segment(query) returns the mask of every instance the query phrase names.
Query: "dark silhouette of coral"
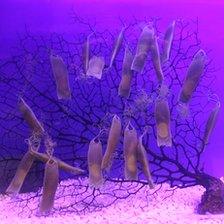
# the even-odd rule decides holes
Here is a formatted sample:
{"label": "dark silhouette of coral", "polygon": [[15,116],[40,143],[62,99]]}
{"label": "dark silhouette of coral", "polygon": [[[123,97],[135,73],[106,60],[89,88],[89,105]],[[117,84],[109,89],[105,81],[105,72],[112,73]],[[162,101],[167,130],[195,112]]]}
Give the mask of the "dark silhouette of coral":
{"label": "dark silhouette of coral", "polygon": [[206,191],[202,195],[200,204],[198,205],[197,212],[200,214],[204,214],[207,212],[211,213],[212,214],[223,214],[224,212],[224,186],[222,181],[221,180],[206,174],[202,173],[200,176],[200,179],[199,184],[205,187]]}
{"label": "dark silhouette of coral", "polygon": [[[203,174],[201,157],[205,148],[203,142],[203,133],[209,102],[206,94],[210,91],[210,86],[214,79],[212,63],[208,61],[199,86],[194,94],[190,107],[190,116],[186,119],[181,118],[177,110],[178,104],[178,94],[183,82],[187,68],[194,55],[200,48],[200,41],[198,37],[198,26],[196,22],[177,21],[176,28],[170,60],[163,67],[164,76],[169,90],[168,100],[170,108],[172,136],[172,147],[157,147],[154,113],[154,101],[158,93],[158,86],[155,73],[149,56],[143,74],[135,74],[132,81],[130,98],[126,100],[118,96],[118,88],[121,77],[121,70],[125,44],[128,44],[133,54],[137,42],[139,21],[135,19],[127,27],[125,34],[125,39],[120,52],[114,63],[113,67],[105,69],[101,80],[87,77],[83,75],[82,49],[86,38],[90,33],[95,32],[91,37],[91,54],[104,56],[108,67],[115,37],[120,32],[114,32],[109,30],[97,31],[97,24],[93,25],[78,17],[73,12],[74,30],[83,30],[70,36],[53,33],[54,34],[35,35],[27,29],[20,37],[13,54],[8,60],[0,61],[0,139],[1,143],[0,156],[0,174],[1,178],[0,191],[4,192],[12,178],[20,160],[28,148],[24,141],[30,136],[29,130],[17,108],[18,97],[22,96],[30,106],[43,124],[45,129],[57,143],[54,156],[73,166],[77,166],[87,171],[87,151],[89,141],[98,134],[101,130],[105,130],[101,136],[104,149],[106,145],[108,130],[113,114],[117,114],[122,120],[123,127],[130,119],[140,136],[148,126],[149,130],[143,142],[147,152],[155,184],[169,183],[171,187],[183,188],[198,185],[203,185],[206,189],[198,209],[198,213],[223,211],[223,204],[213,210],[213,203],[210,199],[216,197],[223,199],[223,184],[215,178]],[[147,185],[141,171],[139,175],[140,181],[131,181],[129,187],[124,188],[129,182],[123,179],[124,167],[123,151],[121,138],[110,173],[106,175],[106,183],[115,182],[116,188],[111,190],[91,189],[81,178],[88,175],[76,176],[77,182],[72,185],[73,190],[65,191],[72,186],[62,184],[56,200],[65,200],[69,196],[76,197],[83,196],[64,207],[57,208],[62,212],[81,212],[97,210],[110,205],[117,200],[122,199],[134,194]],[[58,100],[49,57],[51,52],[60,55],[67,66],[70,78],[72,97],[70,101]],[[43,164],[39,161],[35,161],[22,189],[23,192],[31,191],[36,193],[18,200],[22,210],[35,198],[42,194],[38,190],[43,181]],[[157,20],[153,20],[158,36],[162,36]],[[110,195],[111,201],[98,202],[98,198]],[[61,172],[60,179],[66,179],[74,176]],[[116,194],[118,190],[126,193],[121,197]],[[213,190],[214,184],[218,189]],[[42,145],[40,151],[44,151]]]}

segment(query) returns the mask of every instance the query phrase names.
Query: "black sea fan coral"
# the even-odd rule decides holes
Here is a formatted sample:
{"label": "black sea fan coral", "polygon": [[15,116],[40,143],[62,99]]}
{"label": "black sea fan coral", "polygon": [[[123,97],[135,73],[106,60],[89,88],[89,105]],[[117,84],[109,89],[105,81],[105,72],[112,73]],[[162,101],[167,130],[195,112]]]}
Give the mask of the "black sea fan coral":
{"label": "black sea fan coral", "polygon": [[[213,102],[209,96],[211,83],[214,79],[214,70],[208,55],[199,81],[191,86],[188,82],[185,86],[185,93],[190,91],[191,99],[188,105],[188,114],[186,118],[181,115],[179,97],[189,66],[195,55],[200,49],[197,22],[176,21],[172,23],[171,38],[167,30],[165,41],[173,41],[161,46],[158,36],[162,41],[164,31],[160,31],[159,20],[152,20],[149,27],[146,22],[145,30],[153,31],[149,46],[146,50],[143,45],[137,47],[142,30],[138,27],[139,21],[135,20],[124,28],[120,34],[110,30],[97,30],[97,25],[93,26],[73,13],[72,17],[76,28],[81,33],[66,35],[56,33],[40,35],[35,35],[27,29],[19,38],[14,54],[8,60],[0,61],[0,136],[1,146],[0,155],[1,193],[5,192],[13,177],[21,159],[28,149],[25,140],[33,134],[18,108],[18,99],[24,99],[40,122],[39,127],[51,136],[57,144],[54,148],[54,161],[58,167],[67,171],[73,167],[79,167],[79,171],[75,175],[64,172],[60,172],[60,180],[71,178],[70,182],[60,182],[55,197],[53,212],[79,212],[94,211],[108,206],[120,199],[124,199],[147,186],[150,179],[150,187],[164,183],[169,183],[171,187],[183,188],[198,185],[204,186],[206,190],[198,209],[198,213],[223,213],[223,184],[217,178],[204,174],[201,158],[206,146],[204,137],[205,127]],[[106,149],[108,137],[112,120],[114,116],[119,118],[122,126],[121,133],[115,144],[107,162],[107,169],[103,173],[102,184],[96,188],[89,186],[86,180],[88,176],[88,152],[89,142],[97,137],[97,142],[102,143],[103,155]],[[45,152],[45,148],[41,142],[39,152],[33,151],[35,159],[23,184],[21,192],[34,192],[28,196],[24,195],[16,199],[22,214],[31,214],[38,210],[38,202],[32,210],[29,204],[42,196],[41,188],[43,181],[44,167],[42,162],[50,161]],[[144,150],[143,155],[147,155],[151,174],[147,165],[139,166],[137,155],[138,150],[134,150],[130,158],[123,152],[123,139],[125,128],[131,124],[139,137],[142,135],[141,146]],[[132,60],[136,52],[144,51],[144,63],[139,56],[138,61],[141,65],[141,74],[122,65],[125,53],[125,48]],[[158,125],[155,118],[155,101],[159,98],[166,101],[166,116],[168,120],[164,120],[163,113],[159,113]],[[169,144],[164,143],[158,146],[156,137],[165,138],[169,132]],[[128,93],[124,95],[120,89],[126,86],[120,84],[121,80],[128,80]],[[125,179],[125,172],[131,175],[134,167],[133,178]],[[55,58],[59,61],[56,68],[52,68]],[[160,55],[166,55],[166,60],[158,61]],[[108,187],[108,183],[115,183],[113,188]],[[60,79],[62,72],[66,85]],[[96,175],[94,167],[90,175]],[[115,53],[116,39],[119,43]],[[218,201],[218,205],[214,205],[213,200]],[[162,46],[170,46],[165,48],[165,53]],[[68,202],[68,198],[73,199]]]}

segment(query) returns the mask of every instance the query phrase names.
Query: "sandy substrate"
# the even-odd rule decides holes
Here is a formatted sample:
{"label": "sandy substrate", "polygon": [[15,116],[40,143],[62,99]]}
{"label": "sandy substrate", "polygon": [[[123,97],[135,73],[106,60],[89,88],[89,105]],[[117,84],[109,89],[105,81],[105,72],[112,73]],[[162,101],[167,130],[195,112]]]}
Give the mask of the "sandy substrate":
{"label": "sandy substrate", "polygon": [[[172,224],[194,224],[201,223],[205,224],[220,223],[224,223],[224,215],[198,215],[194,213],[195,208],[199,202],[204,189],[198,186],[185,189],[177,189],[173,192],[166,183],[162,186],[156,186],[156,190],[151,190],[147,187],[141,187],[141,185],[135,183],[131,185],[128,183],[119,184],[111,183],[106,183],[99,193],[99,191],[92,192],[94,189],[86,188],[87,180],[82,180],[83,187],[76,187],[81,183],[75,180],[68,180],[60,183],[57,193],[57,199],[55,203],[54,213],[48,217],[38,217],[37,213],[41,192],[27,194],[23,194],[18,198],[13,200],[6,196],[0,195],[0,224],[6,224],[29,223],[36,224],[55,223],[53,224],[75,223],[79,224],[86,223],[100,223],[104,224],[108,223],[115,224],[122,223],[135,224],[155,224],[159,223],[163,224],[167,223]],[[78,214],[73,211],[76,209],[78,210],[84,206],[80,201],[86,203],[93,202],[93,209],[95,204],[99,206],[108,205],[113,202],[109,207],[96,211],[81,213]],[[130,196],[125,199],[115,200],[118,196],[122,198],[129,194]],[[77,207],[70,207],[76,202]],[[114,192],[111,195],[105,194],[109,192]],[[127,188],[129,192],[127,193]]]}

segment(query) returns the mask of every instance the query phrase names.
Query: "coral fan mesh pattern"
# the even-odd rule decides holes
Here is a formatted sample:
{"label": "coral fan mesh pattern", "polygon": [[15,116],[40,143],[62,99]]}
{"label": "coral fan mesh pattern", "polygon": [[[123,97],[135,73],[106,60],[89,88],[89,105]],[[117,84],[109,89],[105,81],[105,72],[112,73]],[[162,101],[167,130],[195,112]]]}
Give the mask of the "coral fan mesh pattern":
{"label": "coral fan mesh pattern", "polygon": [[[201,155],[203,151],[202,142],[202,137],[205,120],[204,116],[208,110],[208,102],[207,95],[210,85],[213,80],[213,69],[210,60],[207,64],[199,86],[194,94],[190,108],[190,116],[186,119],[182,119],[177,112],[178,100],[178,93],[182,85],[188,66],[194,55],[200,48],[200,40],[198,39],[197,22],[177,21],[176,28],[170,60],[163,67],[164,76],[169,90],[168,100],[170,108],[173,143],[173,147],[156,147],[156,131],[154,115],[154,101],[158,93],[158,86],[156,76],[149,56],[143,74],[134,75],[132,82],[130,99],[125,100],[118,96],[118,86],[121,79],[121,71],[125,45],[128,45],[134,54],[139,34],[138,21],[134,21],[127,26],[124,42],[121,50],[112,68],[106,68],[101,80],[86,77],[83,73],[82,49],[87,35],[95,31],[90,41],[91,47],[91,55],[104,56],[108,66],[113,46],[113,42],[116,38],[116,33],[108,30],[100,31],[86,21],[77,18],[74,13],[75,26],[85,27],[85,31],[68,36],[55,33],[51,34],[35,35],[27,29],[20,37],[11,58],[0,62],[0,171],[1,181],[0,188],[3,193],[14,175],[20,160],[28,148],[24,140],[30,136],[30,132],[17,107],[18,96],[22,96],[30,106],[49,134],[56,141],[55,156],[73,166],[78,166],[87,171],[84,176],[88,176],[87,162],[88,142],[102,130],[101,140],[105,149],[110,124],[113,114],[117,114],[122,120],[123,127],[130,119],[140,135],[148,127],[149,131],[143,141],[146,148],[154,182],[158,184],[168,182],[171,186],[184,187],[193,186],[197,183],[194,174],[202,168]],[[74,196],[74,201],[58,208],[62,211],[84,211],[90,209],[92,210],[108,206],[114,201],[120,199],[119,191],[125,192],[121,198],[125,198],[133,194],[131,185],[137,191],[146,186],[142,172],[138,172],[140,181],[132,182],[128,188],[127,183],[123,178],[124,168],[124,162],[122,145],[123,139],[122,137],[114,156],[114,162],[110,173],[106,174],[105,178],[116,183],[114,189],[108,189],[104,186],[102,190],[90,189],[86,181],[60,171],[60,179],[76,178],[76,184],[61,184],[57,192],[56,205],[61,200],[66,201],[66,197]],[[70,84],[72,92],[72,99],[68,101],[58,100],[49,57],[52,52],[62,57],[68,69]],[[22,188],[23,192],[33,192],[31,197],[35,200],[40,196],[43,176],[43,164],[36,160]],[[27,207],[33,200],[21,196],[19,200],[23,208]],[[158,42],[161,46],[162,33],[159,28],[159,21],[154,21],[158,36],[161,36]],[[110,195],[111,201],[101,200],[105,195]],[[45,151],[42,145],[40,150]]]}

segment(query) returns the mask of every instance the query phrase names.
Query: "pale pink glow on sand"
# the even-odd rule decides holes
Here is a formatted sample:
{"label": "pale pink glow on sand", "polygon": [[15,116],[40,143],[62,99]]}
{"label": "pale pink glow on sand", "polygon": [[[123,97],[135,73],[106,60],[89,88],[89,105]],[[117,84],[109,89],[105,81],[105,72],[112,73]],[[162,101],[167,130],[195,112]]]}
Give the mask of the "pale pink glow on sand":
{"label": "pale pink glow on sand", "polygon": [[[209,214],[205,215],[197,215],[194,211],[199,202],[204,189],[199,186],[183,189],[177,189],[173,195],[171,189],[168,184],[164,184],[158,192],[152,196],[151,194],[161,186],[156,186],[155,190],[151,190],[147,185],[136,194],[132,194],[126,200],[119,200],[109,207],[102,209],[101,211],[89,213],[82,215],[78,215],[74,213],[64,215],[57,212],[52,218],[52,216],[44,218],[35,216],[38,205],[39,198],[35,197],[24,210],[16,205],[11,199],[5,196],[0,196],[0,216],[1,224],[10,224],[8,223],[18,224],[22,223],[27,224],[38,224],[42,223],[45,224],[52,223],[57,224],[72,223],[85,224],[83,223],[100,224],[120,224],[125,223],[134,224],[138,223],[143,224],[163,224],[167,223],[178,224],[203,224],[224,223],[224,215],[213,215]],[[62,194],[67,195],[73,190],[73,185],[76,180],[62,181],[57,191],[58,195],[62,190],[62,186],[69,186]],[[70,197],[66,196],[66,201],[61,194],[62,199],[58,199],[55,203],[55,207],[64,205],[68,205],[70,201],[74,201],[74,196]],[[114,183],[110,183],[104,188],[113,190],[114,186]],[[26,215],[26,210],[29,211],[30,209],[34,209],[34,213],[30,216]],[[33,195],[32,193],[28,194],[24,194],[19,197],[25,198]],[[102,200],[111,200],[111,197],[106,198],[102,195]],[[130,191],[130,183],[125,184],[128,186]],[[88,182],[87,178],[83,183]],[[23,214],[18,215],[22,210]],[[123,196],[121,192],[119,196]]]}

